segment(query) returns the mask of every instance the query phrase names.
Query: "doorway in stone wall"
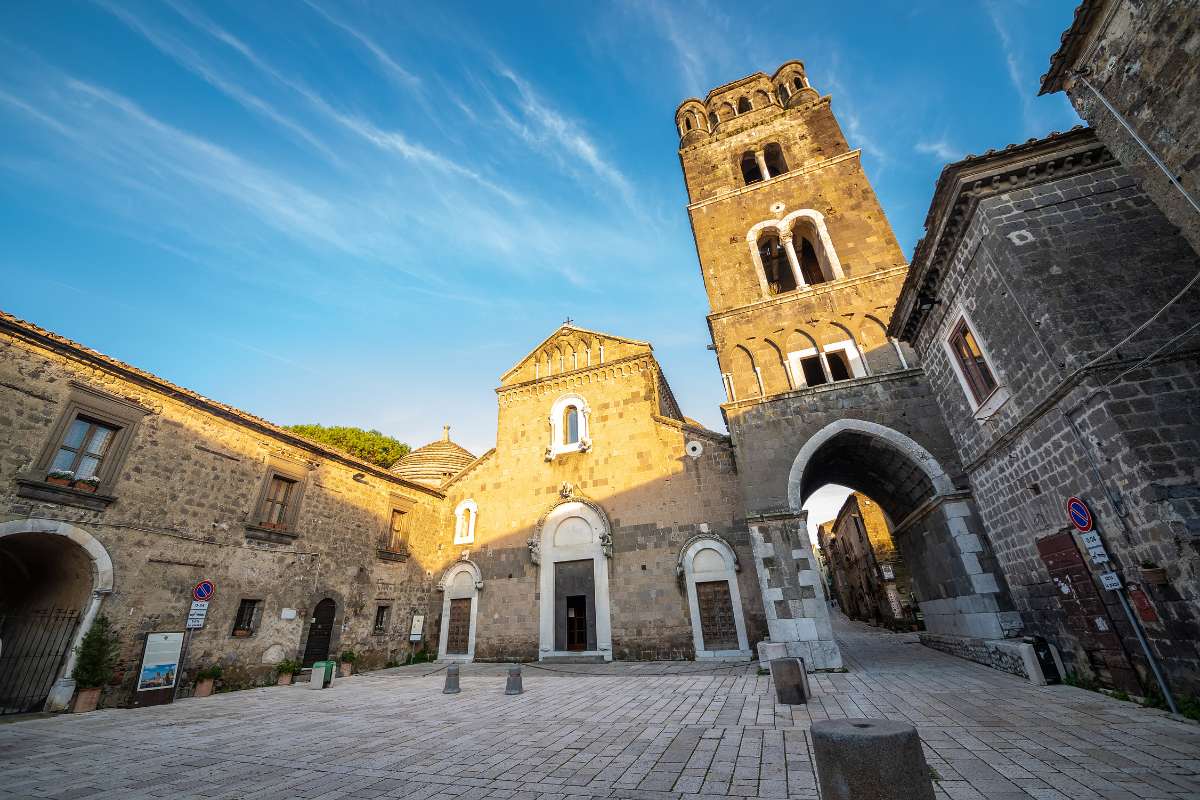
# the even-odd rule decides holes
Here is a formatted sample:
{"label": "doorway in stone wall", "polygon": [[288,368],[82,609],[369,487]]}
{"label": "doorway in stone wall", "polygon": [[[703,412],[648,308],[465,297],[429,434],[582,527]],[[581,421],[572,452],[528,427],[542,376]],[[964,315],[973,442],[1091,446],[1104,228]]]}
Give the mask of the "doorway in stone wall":
{"label": "doorway in stone wall", "polygon": [[472,600],[468,598],[456,598],[450,600],[445,651],[447,655],[465,655],[469,654],[471,608]]}
{"label": "doorway in stone wall", "polygon": [[303,664],[310,667],[315,661],[322,661],[328,658],[336,610],[336,603],[333,599],[325,598],[318,603],[314,609],[311,619],[304,653]]}
{"label": "doorway in stone wall", "polygon": [[587,595],[572,595],[566,597],[566,651],[582,651],[588,649],[588,628]]}

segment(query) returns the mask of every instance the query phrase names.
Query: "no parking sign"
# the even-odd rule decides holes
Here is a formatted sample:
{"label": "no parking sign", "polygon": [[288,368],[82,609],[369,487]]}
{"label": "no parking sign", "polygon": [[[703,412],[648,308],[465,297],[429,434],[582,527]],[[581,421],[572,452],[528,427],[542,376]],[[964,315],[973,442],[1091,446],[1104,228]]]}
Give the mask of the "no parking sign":
{"label": "no parking sign", "polygon": [[1092,530],[1094,521],[1090,510],[1084,501],[1077,497],[1071,496],[1066,503],[1066,508],[1068,516],[1073,525],[1082,533],[1086,533]]}
{"label": "no parking sign", "polygon": [[212,581],[205,579],[196,584],[192,591],[193,599],[197,601],[209,601],[215,593],[215,585]]}

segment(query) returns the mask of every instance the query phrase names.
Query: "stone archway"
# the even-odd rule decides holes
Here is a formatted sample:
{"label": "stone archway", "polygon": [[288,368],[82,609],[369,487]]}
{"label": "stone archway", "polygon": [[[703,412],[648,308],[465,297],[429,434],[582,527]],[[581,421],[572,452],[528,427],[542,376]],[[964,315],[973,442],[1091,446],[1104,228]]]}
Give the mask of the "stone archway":
{"label": "stone archway", "polygon": [[443,574],[437,585],[439,590],[443,592],[443,602],[439,635],[439,661],[469,662],[474,660],[478,617],[479,593],[483,586],[482,573],[476,564],[468,560],[462,560],[450,566]]}
{"label": "stone archway", "polygon": [[1020,620],[1009,599],[969,490],[956,488],[945,470],[923,446],[904,434],[886,426],[865,420],[840,419],[825,426],[806,441],[791,466],[788,483],[788,503],[798,514],[810,494],[824,484],[839,484],[859,491],[876,501],[892,521],[894,540],[912,574],[914,590],[929,633],[991,639],[1010,637],[1020,630]]}
{"label": "stone archway", "polygon": [[[43,705],[46,711],[61,711],[67,708],[75,690],[75,682],[71,675],[75,665],[77,648],[99,611],[104,597],[113,591],[114,569],[111,557],[102,543],[83,528],[62,521],[33,518],[0,523],[0,551],[4,551],[8,563],[20,565],[37,592],[23,601],[25,607],[67,605],[79,609],[78,622],[72,634],[64,637],[66,645],[54,670],[54,680]],[[79,569],[63,569],[72,562],[81,565]]]}
{"label": "stone archway", "polygon": [[608,561],[611,551],[611,526],[602,509],[590,501],[576,498],[565,500],[552,508],[539,524],[535,540],[539,570],[539,658],[543,660],[558,658],[597,658],[612,661],[612,643]]}

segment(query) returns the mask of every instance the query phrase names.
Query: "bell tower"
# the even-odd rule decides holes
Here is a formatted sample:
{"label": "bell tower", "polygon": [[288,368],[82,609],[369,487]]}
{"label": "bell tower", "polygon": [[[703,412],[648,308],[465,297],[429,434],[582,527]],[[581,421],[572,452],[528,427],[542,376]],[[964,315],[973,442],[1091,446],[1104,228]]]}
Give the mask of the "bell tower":
{"label": "bell tower", "polygon": [[678,106],[676,121],[681,139],[679,154],[689,198],[688,208],[710,306],[709,323],[729,403],[737,403],[902,367],[906,358],[884,332],[907,269],[905,259],[861,165],[860,152],[849,147],[831,108],[830,96],[822,96],[810,85],[801,61],[783,64],[771,77],[760,72],[713,89],[703,101],[692,98]]}

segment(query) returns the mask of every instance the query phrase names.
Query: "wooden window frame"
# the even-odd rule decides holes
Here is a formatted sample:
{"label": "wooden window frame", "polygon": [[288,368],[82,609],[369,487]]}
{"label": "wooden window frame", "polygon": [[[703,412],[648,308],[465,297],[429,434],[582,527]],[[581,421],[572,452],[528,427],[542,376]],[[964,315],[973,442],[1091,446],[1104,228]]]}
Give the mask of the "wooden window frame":
{"label": "wooden window frame", "polygon": [[[230,635],[234,637],[243,638],[252,636],[258,631],[262,608],[263,599],[249,598],[241,598],[234,619]],[[242,612],[248,602],[253,604],[250,608],[250,618],[244,628],[238,624],[242,622]]]}
{"label": "wooden window frame", "polygon": [[[412,499],[394,494],[389,497],[386,513],[383,518],[383,528],[380,534],[379,544],[377,548],[377,555],[380,559],[392,561],[403,561],[407,560],[409,549],[409,541],[412,534],[412,518],[417,505]],[[402,513],[406,522],[405,529],[402,534],[403,540],[400,547],[396,547],[392,523],[395,513]]]}
{"label": "wooden window frame", "polygon": [[[267,462],[265,473],[246,525],[248,538],[280,543],[285,543],[298,538],[299,519],[310,471],[307,465],[284,460],[276,457],[270,457]],[[266,523],[267,499],[275,477],[294,482],[286,503],[282,522],[276,525]]]}
{"label": "wooden window frame", "polygon": [[[978,328],[963,308],[957,307],[947,316],[939,335],[942,348],[954,374],[960,385],[972,415],[978,423],[993,417],[1009,400],[1012,394],[1003,375],[991,357],[986,342],[980,337]],[[980,388],[986,389],[986,385],[977,386],[973,384],[975,377],[972,372],[972,366],[963,363],[955,341],[964,329],[970,333],[980,353],[994,386],[981,396]]]}
{"label": "wooden window frame", "polygon": [[[966,318],[963,316],[951,327],[947,342],[959,369],[964,384],[977,407],[983,404],[1000,386],[1000,382],[990,364],[981,344],[978,336]],[[967,345],[967,334],[979,353],[978,358],[965,358],[959,346],[959,341]],[[984,361],[981,370],[979,360]]]}
{"label": "wooden window frame", "polygon": [[[18,496],[101,511],[115,500],[114,490],[142,419],[152,411],[131,400],[116,396],[76,381],[71,381],[71,390],[45,440],[42,451],[29,470],[17,476]],[[115,429],[95,476],[100,479],[94,493],[50,484],[46,480],[54,459],[63,443],[72,423],[80,417]]]}

